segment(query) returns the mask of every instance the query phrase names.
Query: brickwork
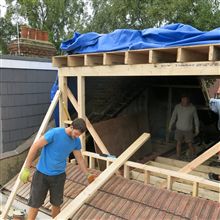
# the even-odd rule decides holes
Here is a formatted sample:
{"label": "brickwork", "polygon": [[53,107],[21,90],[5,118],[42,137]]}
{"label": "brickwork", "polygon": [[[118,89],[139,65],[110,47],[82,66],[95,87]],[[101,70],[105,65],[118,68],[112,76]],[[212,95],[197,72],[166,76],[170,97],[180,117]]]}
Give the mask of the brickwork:
{"label": "brickwork", "polygon": [[9,53],[12,55],[20,55],[24,56],[41,57],[51,58],[52,56],[56,55],[56,49],[52,43],[48,41],[48,34],[47,32],[36,29],[26,27],[25,32],[24,31],[24,27],[21,27],[21,32],[20,36],[19,41],[16,39],[10,42],[8,46]]}

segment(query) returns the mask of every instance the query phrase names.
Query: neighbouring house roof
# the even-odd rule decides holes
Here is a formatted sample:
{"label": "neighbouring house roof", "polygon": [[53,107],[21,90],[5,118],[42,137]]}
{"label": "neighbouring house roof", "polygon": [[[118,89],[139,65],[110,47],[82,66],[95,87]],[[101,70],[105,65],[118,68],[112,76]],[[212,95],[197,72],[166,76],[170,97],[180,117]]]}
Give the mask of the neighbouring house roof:
{"label": "neighbouring house roof", "polygon": [[[129,180],[119,176],[113,176],[96,194],[75,213],[72,219],[150,219],[210,219],[215,220],[220,219],[220,204],[217,202],[187,195],[180,193],[169,191],[165,189],[160,189],[150,185],[144,185],[144,184],[133,180]],[[62,208],[63,210],[88,184],[86,179],[78,166],[68,164],[67,169],[67,176],[64,193],[64,202]],[[22,184],[19,188],[17,195],[17,199],[21,200],[25,203],[27,203],[28,197],[30,190],[30,183],[26,184]],[[12,190],[16,177],[6,184],[2,190],[3,194]],[[50,208],[49,197],[48,195],[42,208],[45,211],[49,211]],[[94,170],[90,172],[97,173],[100,171]],[[34,171],[32,168],[32,175]]]}

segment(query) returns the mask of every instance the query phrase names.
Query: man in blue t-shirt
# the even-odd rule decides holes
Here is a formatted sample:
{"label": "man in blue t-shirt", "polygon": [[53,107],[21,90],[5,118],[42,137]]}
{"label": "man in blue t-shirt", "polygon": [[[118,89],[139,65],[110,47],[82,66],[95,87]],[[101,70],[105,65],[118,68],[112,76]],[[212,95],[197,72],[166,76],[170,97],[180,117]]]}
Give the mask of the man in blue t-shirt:
{"label": "man in blue t-shirt", "polygon": [[28,204],[30,207],[28,214],[28,219],[31,220],[36,218],[39,209],[43,204],[47,194],[50,190],[50,202],[52,205],[52,218],[54,218],[59,214],[60,210],[60,205],[62,204],[63,200],[64,185],[66,177],[65,171],[66,167],[66,160],[72,151],[82,171],[86,176],[89,183],[95,179],[94,175],[89,173],[86,166],[80,150],[81,150],[81,144],[79,136],[86,131],[86,125],[83,119],[79,118],[73,121],[70,127],[66,128],[54,128],[45,133],[43,136],[32,145],[27,156],[26,164],[20,176],[21,181],[25,183],[29,180],[30,172],[30,168],[32,164],[39,149],[42,149],[39,160],[36,167],[36,170],[33,176],[31,188],[30,196]]}

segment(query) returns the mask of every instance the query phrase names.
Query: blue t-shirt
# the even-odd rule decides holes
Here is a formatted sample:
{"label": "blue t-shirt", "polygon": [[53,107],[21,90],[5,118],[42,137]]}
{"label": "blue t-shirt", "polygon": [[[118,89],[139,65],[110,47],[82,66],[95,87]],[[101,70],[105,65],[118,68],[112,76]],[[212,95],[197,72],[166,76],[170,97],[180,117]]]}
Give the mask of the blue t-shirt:
{"label": "blue t-shirt", "polygon": [[70,153],[75,150],[80,150],[81,148],[81,143],[79,138],[72,139],[65,131],[65,128],[54,128],[49,130],[49,131],[45,133],[44,137],[48,143],[48,144],[43,147],[41,153],[40,158],[37,165],[37,170],[47,175],[51,176],[60,174],[65,172],[66,166],[66,160]]}

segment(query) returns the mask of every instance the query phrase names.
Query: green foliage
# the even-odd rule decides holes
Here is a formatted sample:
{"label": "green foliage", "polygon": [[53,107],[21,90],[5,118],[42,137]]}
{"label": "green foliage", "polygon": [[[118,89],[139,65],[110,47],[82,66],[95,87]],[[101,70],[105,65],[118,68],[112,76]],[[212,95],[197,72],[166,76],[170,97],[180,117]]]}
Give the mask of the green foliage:
{"label": "green foliage", "polygon": [[86,29],[87,31],[108,32],[118,28],[128,28],[141,29],[153,27],[158,27],[164,24],[173,23],[183,23],[191,25],[202,30],[209,30],[218,27],[220,23],[220,2],[213,0],[165,0],[167,1],[159,0],[110,0],[106,1],[100,0],[92,0],[93,15],[90,20],[88,24]]}
{"label": "green foliage", "polygon": [[0,54],[6,54],[8,53],[7,48],[7,43],[8,43],[15,37],[16,33],[16,26],[13,25],[10,20],[6,17],[1,17],[0,20],[0,50]]}
{"label": "green foliage", "polygon": [[83,11],[84,4],[83,0],[17,0],[15,5],[13,2],[15,1],[9,0],[5,2],[7,2],[9,7],[8,14],[14,14],[14,20],[17,17],[23,18],[24,21],[30,26],[34,28],[38,28],[42,30],[48,31],[49,35],[49,40],[54,43],[58,50],[61,41],[67,37],[71,33],[77,30],[81,31],[86,15]]}
{"label": "green foliage", "polygon": [[219,27],[220,21],[220,0],[131,0],[6,0],[8,8],[6,16],[1,21],[2,24],[0,36],[0,44],[4,47],[11,36],[16,34],[16,30],[11,21],[19,22],[19,24],[26,23],[32,27],[41,29],[49,32],[49,40],[54,43],[58,50],[61,41],[70,38],[75,31],[81,32],[96,31],[94,32],[107,33],[119,28],[143,29],[153,27],[158,27],[170,23],[183,23],[191,25],[202,30],[210,30]]}

